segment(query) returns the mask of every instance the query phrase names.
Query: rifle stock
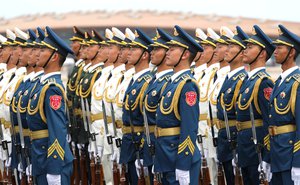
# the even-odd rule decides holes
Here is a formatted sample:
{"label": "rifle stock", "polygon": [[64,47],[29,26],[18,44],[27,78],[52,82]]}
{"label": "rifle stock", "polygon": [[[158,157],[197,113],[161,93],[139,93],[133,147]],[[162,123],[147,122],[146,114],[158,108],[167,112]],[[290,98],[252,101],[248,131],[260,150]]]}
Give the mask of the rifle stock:
{"label": "rifle stock", "polygon": [[243,185],[242,175],[241,174],[240,170],[238,166],[236,166],[235,168],[234,166],[235,174],[235,185]]}
{"label": "rifle stock", "polygon": [[91,185],[96,185],[96,174],[95,163],[95,159],[93,155],[93,153],[90,160],[90,164],[91,176]]}
{"label": "rifle stock", "polygon": [[123,185],[128,185],[128,182],[126,176],[126,165],[124,164],[122,164],[121,174],[120,179],[120,184]]}
{"label": "rifle stock", "polygon": [[218,185],[225,185],[225,179],[222,165],[219,163],[218,164],[218,170],[217,175],[218,181]]}
{"label": "rifle stock", "polygon": [[146,183],[145,179],[144,170],[143,171],[144,168],[142,164],[141,166],[140,175],[138,179],[138,185],[145,185]]}
{"label": "rifle stock", "polygon": [[202,183],[204,183],[201,185],[211,185],[211,181],[210,176],[209,169],[207,165],[207,161],[206,158],[202,158],[202,179],[203,179]]}
{"label": "rifle stock", "polygon": [[118,165],[116,161],[113,161],[113,180],[115,185],[119,185],[120,183],[120,172],[118,168]]}
{"label": "rifle stock", "polygon": [[80,169],[81,183],[82,185],[86,185],[88,184],[87,179],[88,181],[87,176],[86,161],[86,155],[84,151],[82,149],[80,159]]}

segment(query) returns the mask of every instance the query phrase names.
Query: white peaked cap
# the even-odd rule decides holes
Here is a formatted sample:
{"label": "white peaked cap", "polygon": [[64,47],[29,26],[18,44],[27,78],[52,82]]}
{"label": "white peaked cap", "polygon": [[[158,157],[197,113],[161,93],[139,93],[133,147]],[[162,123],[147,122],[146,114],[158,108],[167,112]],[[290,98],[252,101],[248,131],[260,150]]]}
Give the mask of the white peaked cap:
{"label": "white peaked cap", "polygon": [[220,29],[220,34],[225,36],[231,39],[232,38],[234,37],[234,33],[227,27],[226,26],[222,26]]}
{"label": "white peaked cap", "polygon": [[0,34],[0,42],[3,43],[7,41],[7,38]]}
{"label": "white peaked cap", "polygon": [[125,38],[125,35],[117,28],[116,27],[112,27],[112,31],[114,36],[122,40],[126,39]]}
{"label": "white peaked cap", "polygon": [[128,27],[127,29],[126,27],[125,32],[126,37],[132,41],[135,39],[135,35]]}
{"label": "white peaked cap", "polygon": [[201,39],[202,40],[206,40],[207,39],[207,35],[204,33],[202,29],[198,28],[197,28],[195,32],[196,37]]}
{"label": "white peaked cap", "polygon": [[15,40],[16,39],[16,35],[9,29],[6,29],[6,37],[12,40]]}
{"label": "white peaked cap", "polygon": [[110,29],[106,28],[105,31],[105,37],[108,39],[112,39],[113,37],[113,33]]}
{"label": "white peaked cap", "polygon": [[29,37],[27,33],[24,32],[20,29],[16,27],[15,26],[15,30],[14,28],[16,36],[26,41],[28,38]]}
{"label": "white peaked cap", "polygon": [[221,37],[211,28],[207,28],[207,36],[213,39],[213,40],[217,40]]}

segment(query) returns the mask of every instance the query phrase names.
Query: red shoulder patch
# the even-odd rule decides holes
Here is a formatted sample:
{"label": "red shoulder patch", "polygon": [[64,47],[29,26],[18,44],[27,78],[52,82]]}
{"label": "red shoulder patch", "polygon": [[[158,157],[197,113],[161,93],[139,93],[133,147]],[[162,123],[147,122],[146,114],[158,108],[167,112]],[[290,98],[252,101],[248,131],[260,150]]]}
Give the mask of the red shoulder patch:
{"label": "red shoulder patch", "polygon": [[50,96],[50,104],[51,108],[55,109],[53,110],[57,110],[61,107],[61,103],[62,97],[58,95],[52,95],[54,96]]}
{"label": "red shoulder patch", "polygon": [[266,88],[263,89],[264,95],[264,97],[268,100],[269,100],[272,93],[272,90],[274,90],[270,87]]}
{"label": "red shoulder patch", "polygon": [[187,92],[185,93],[186,99],[186,103],[190,106],[191,106],[195,105],[197,96],[196,92],[192,91]]}

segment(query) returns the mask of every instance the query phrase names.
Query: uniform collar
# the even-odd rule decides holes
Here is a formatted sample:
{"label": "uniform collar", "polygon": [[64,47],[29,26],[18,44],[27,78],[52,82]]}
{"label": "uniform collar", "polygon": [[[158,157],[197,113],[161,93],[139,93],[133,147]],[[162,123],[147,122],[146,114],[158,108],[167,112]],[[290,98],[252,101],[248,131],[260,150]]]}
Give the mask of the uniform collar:
{"label": "uniform collar", "polygon": [[244,69],[244,67],[242,66],[233,70],[228,73],[228,79],[229,79],[233,76],[240,71]]}
{"label": "uniform collar", "polygon": [[56,75],[60,75],[62,73],[60,72],[52,72],[44,75],[40,78],[40,82],[42,82],[47,79],[51,77],[52,76]]}
{"label": "uniform collar", "polygon": [[221,68],[217,71],[217,76],[220,77],[224,76],[225,78],[225,76],[230,70],[230,66],[226,66]]}
{"label": "uniform collar", "polygon": [[205,70],[206,68],[207,70],[207,64],[205,64],[207,63],[203,64],[199,66],[194,68],[194,73],[196,74],[200,72]]}
{"label": "uniform collar", "polygon": [[23,82],[27,81],[27,80],[32,78],[33,75],[34,77],[35,72],[33,71],[27,75],[23,78]]}
{"label": "uniform collar", "polygon": [[31,76],[31,81],[37,77],[38,76],[44,73],[44,71],[42,69],[41,71],[35,72],[33,76]]}
{"label": "uniform collar", "polygon": [[115,67],[112,65],[108,66],[107,66],[102,69],[102,74],[110,73],[113,69]]}
{"label": "uniform collar", "polygon": [[126,78],[127,77],[132,77],[135,72],[135,68],[133,67],[129,69],[124,73],[124,77]]}
{"label": "uniform collar", "polygon": [[16,68],[15,74],[16,76],[20,76],[26,74],[26,68],[25,67],[21,67],[17,69]]}
{"label": "uniform collar", "polygon": [[99,63],[98,63],[89,67],[88,71],[90,72],[97,68],[98,67],[102,65],[105,65],[103,64],[105,63],[101,62]]}
{"label": "uniform collar", "polygon": [[7,77],[9,77],[16,71],[16,67],[15,67],[11,69],[10,69],[3,74]]}
{"label": "uniform collar", "polygon": [[83,71],[85,71],[86,72],[91,65],[91,63],[89,63],[83,67]]}
{"label": "uniform collar", "polygon": [[75,62],[75,66],[78,66],[83,60],[84,59],[79,59],[79,60]]}
{"label": "uniform collar", "polygon": [[149,68],[145,68],[147,69],[142,70],[139,72],[135,74],[134,73],[133,80],[135,81],[146,72],[150,71]]}
{"label": "uniform collar", "polygon": [[156,73],[156,79],[158,79],[168,73],[174,71],[172,69],[168,69],[163,71],[162,71],[158,73]]}
{"label": "uniform collar", "polygon": [[266,69],[266,67],[260,67],[258,68],[257,68],[249,72],[248,71],[248,75],[249,79],[255,74],[259,71],[263,69]]}
{"label": "uniform collar", "polygon": [[118,66],[112,70],[112,75],[114,76],[120,73],[120,72],[125,70],[125,64],[120,64],[122,65]]}
{"label": "uniform collar", "polygon": [[185,72],[191,69],[184,69],[182,70],[181,70],[172,75],[171,79],[172,81],[172,82],[178,77]]}
{"label": "uniform collar", "polygon": [[280,84],[285,80],[287,76],[288,76],[296,70],[300,68],[297,66],[293,66],[295,67],[290,68],[282,73],[281,72],[280,78],[281,76],[281,80]]}
{"label": "uniform collar", "polygon": [[7,69],[7,64],[5,63],[0,63],[0,70],[2,70],[6,71]]}

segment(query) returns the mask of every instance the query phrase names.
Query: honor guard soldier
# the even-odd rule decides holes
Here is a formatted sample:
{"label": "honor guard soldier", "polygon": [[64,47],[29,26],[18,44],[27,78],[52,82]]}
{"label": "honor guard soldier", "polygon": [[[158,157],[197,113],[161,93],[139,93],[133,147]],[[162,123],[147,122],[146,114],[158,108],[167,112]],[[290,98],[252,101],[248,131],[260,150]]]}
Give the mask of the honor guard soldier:
{"label": "honor guard soldier", "polygon": [[[155,138],[154,134],[156,123],[156,112],[161,94],[163,90],[166,86],[170,79],[173,73],[172,66],[166,66],[166,53],[169,47],[165,44],[173,39],[172,37],[166,33],[166,32],[159,28],[156,28],[156,36],[152,39],[154,43],[150,45],[153,49],[151,52],[151,63],[156,66],[157,72],[150,82],[146,91],[144,95],[143,112],[145,129],[144,136],[144,144],[143,148],[144,150],[143,161],[143,165],[152,171],[153,162],[154,163],[153,159],[155,154]],[[137,170],[141,170],[141,166],[139,165],[139,161],[136,160],[136,164]],[[151,185],[153,182],[153,176],[150,172],[150,177]],[[155,179],[159,181],[159,178]]]}
{"label": "honor guard soldier", "polygon": [[[207,38],[199,42],[203,47],[204,50],[201,55],[199,63],[206,62],[207,68],[205,71],[205,73],[199,82],[200,90],[200,104],[199,102],[200,110],[199,123],[198,134],[204,137],[203,141],[203,145],[204,149],[203,154],[207,159],[207,161],[211,176],[214,181],[213,183],[216,184],[217,177],[216,154],[215,144],[213,143],[213,139],[216,137],[211,134],[211,127],[208,115],[209,111],[208,104],[209,97],[209,93],[217,76],[216,77],[217,72],[220,67],[219,61],[214,60],[214,51],[216,47],[216,41],[221,37],[214,32],[211,28],[207,28]],[[216,133],[213,134],[216,135]]]}
{"label": "honor guard soldier", "polygon": [[[0,82],[3,78],[4,71],[5,73],[7,69],[7,65],[5,60],[2,60],[4,59],[0,56]],[[7,40],[7,38],[6,38],[0,34],[0,54],[2,53],[3,48],[2,44],[6,42]]]}
{"label": "honor guard soldier", "polygon": [[121,147],[120,160],[119,162],[122,164],[127,164],[128,168],[129,180],[130,184],[138,184],[138,175],[139,177],[139,181],[145,181],[143,172],[146,173],[142,167],[140,173],[137,174],[135,166],[135,161],[136,159],[140,160],[142,157],[143,151],[142,147],[144,142],[142,138],[143,138],[144,126],[142,106],[143,96],[152,77],[149,68],[150,56],[151,48],[148,46],[154,42],[143,32],[139,29],[135,29],[135,39],[130,43],[131,47],[128,56],[128,63],[135,67],[135,74],[132,79],[125,93],[123,109],[123,114],[122,118],[123,122],[123,128],[122,130],[123,134]]}
{"label": "honor guard soldier", "polygon": [[[236,137],[237,133],[236,126],[236,120],[235,105],[240,88],[246,75],[246,72],[243,66],[242,59],[243,61],[243,51],[246,47],[244,40],[248,39],[247,35],[241,28],[237,26],[236,29],[236,33],[233,38],[227,39],[227,41],[229,44],[223,61],[229,63],[230,67],[230,71],[227,75],[218,95],[217,108],[217,116],[218,120],[216,123],[218,130],[218,140],[217,153],[218,161],[222,164],[224,171],[226,179],[226,183],[234,185],[235,184],[233,167],[232,166],[232,160],[236,154]],[[239,171],[235,171],[235,176],[241,175]]]}
{"label": "honor guard soldier", "polygon": [[257,170],[259,163],[261,163],[260,159],[261,153],[264,158],[268,156],[267,154],[266,147],[263,148],[259,146],[268,143],[267,129],[268,127],[269,114],[267,109],[270,97],[273,87],[273,81],[267,73],[265,68],[266,62],[271,56],[275,48],[270,39],[256,24],[253,28],[252,36],[246,40],[247,46],[244,51],[243,60],[244,63],[250,65],[250,71],[248,74],[248,80],[245,79],[242,85],[238,96],[236,108],[237,130],[238,130],[237,141],[238,164],[241,168],[244,185],[259,184],[259,174]]}
{"label": "honor guard soldier", "polygon": [[72,165],[73,157],[66,139],[67,133],[67,118],[66,111],[67,107],[66,102],[67,101],[61,78],[60,70],[65,60],[68,53],[72,54],[73,52],[68,46],[52,29],[47,26],[45,32],[45,37],[41,44],[43,44],[37,66],[44,68],[45,74],[41,79],[39,86],[34,89],[31,93],[27,109],[28,114],[27,119],[31,131],[32,151],[32,173],[36,180],[37,184],[70,184],[70,178],[72,171]]}
{"label": "honor guard soldier", "polygon": [[191,62],[193,61],[197,53],[203,51],[202,47],[189,35],[181,28],[177,24],[174,28],[174,35],[171,41],[167,43],[170,47],[168,48],[166,65],[174,67],[174,74],[171,78],[171,80],[165,88],[161,96],[156,113],[156,123],[157,127],[155,130],[156,139],[155,150],[156,155],[154,165],[156,172],[162,173],[162,180],[163,184],[181,184],[185,185],[189,184],[194,185],[198,184],[198,180],[201,161],[201,155],[196,143],[198,127],[199,109],[199,90],[198,85],[192,76],[190,69]]}
{"label": "honor guard soldier", "polygon": [[269,109],[269,125],[270,147],[270,157],[272,176],[272,184],[278,185],[280,184],[285,185],[300,184],[300,176],[299,137],[300,120],[297,115],[300,109],[300,91],[299,87],[300,77],[300,72],[298,67],[295,62],[296,58],[300,51],[300,37],[291,32],[282,25],[279,25],[279,37],[273,42],[276,46],[274,53],[276,63],[280,64],[283,71],[276,81],[270,100]]}
{"label": "honor guard soldier", "polygon": [[[200,60],[201,58],[202,52],[198,52],[194,60],[195,64],[195,66],[193,70],[192,70],[194,77],[199,84],[200,81],[203,77],[207,68],[207,66],[206,61],[202,60]],[[199,43],[204,40],[206,40],[207,36],[203,31],[202,29],[198,28],[196,30],[196,41]]]}

